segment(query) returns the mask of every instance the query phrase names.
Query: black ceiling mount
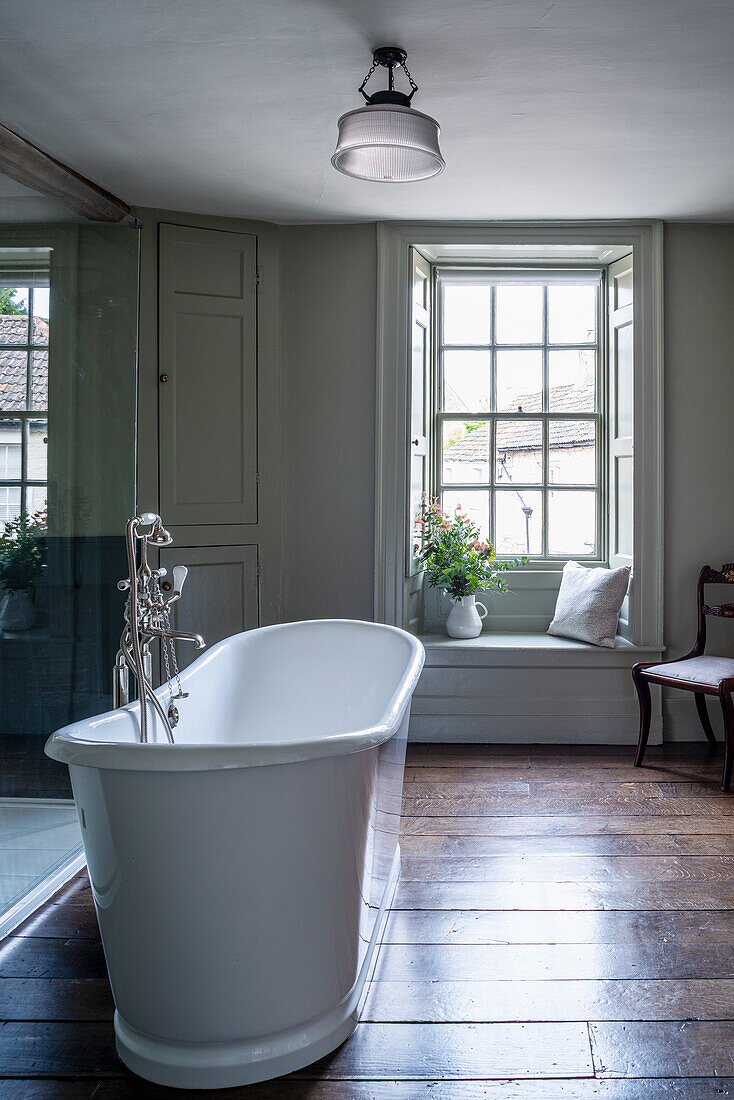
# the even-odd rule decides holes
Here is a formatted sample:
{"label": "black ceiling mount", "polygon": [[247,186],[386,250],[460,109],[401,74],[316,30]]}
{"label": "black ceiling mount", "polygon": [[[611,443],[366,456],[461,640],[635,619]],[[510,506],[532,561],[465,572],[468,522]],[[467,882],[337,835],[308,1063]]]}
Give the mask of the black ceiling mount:
{"label": "black ceiling mount", "polygon": [[[384,46],[373,49],[373,63],[359,90],[369,105],[377,105],[386,103],[410,107],[413,96],[417,90],[417,86],[413,80],[406,66],[407,52],[400,47],[392,46]],[[389,74],[389,87],[369,95],[365,92],[365,87],[370,78],[378,67],[387,67]],[[397,67],[403,68],[412,90],[408,94],[395,90],[394,83],[394,70]]]}
{"label": "black ceiling mount", "polygon": [[397,65],[402,67],[407,59],[407,52],[398,47],[392,46],[377,47],[373,53],[373,62],[375,66],[393,67]]}

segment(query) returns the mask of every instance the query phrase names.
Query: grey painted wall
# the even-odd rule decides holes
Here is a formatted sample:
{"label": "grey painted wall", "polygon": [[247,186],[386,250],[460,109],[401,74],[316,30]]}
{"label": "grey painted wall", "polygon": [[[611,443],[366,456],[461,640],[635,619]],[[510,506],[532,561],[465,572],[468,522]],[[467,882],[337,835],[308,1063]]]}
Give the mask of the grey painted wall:
{"label": "grey painted wall", "polygon": [[283,491],[283,545],[284,557],[283,620],[339,616],[373,618],[376,268],[376,231],[373,224],[283,227],[280,232]]}
{"label": "grey painted wall", "polygon": [[[691,647],[696,631],[694,588],[698,571],[704,563],[715,567],[734,559],[734,329],[734,225],[699,225],[678,223],[665,225],[665,639],[669,657],[683,654]],[[691,700],[683,694],[670,692],[664,710],[667,735],[700,737]],[[734,656],[734,621],[709,620],[709,651]],[[712,714],[719,708],[709,703]],[[725,591],[717,594],[730,600]]]}
{"label": "grey painted wall", "polygon": [[[284,619],[335,614],[372,617],[376,243],[374,226],[287,227],[281,231],[281,266],[285,483],[284,541],[285,559]],[[665,232],[665,602],[665,640],[671,657],[687,651],[695,634],[694,584],[700,564],[734,560],[734,505],[727,502],[734,465],[734,225],[667,224]],[[682,694],[665,708],[670,735],[700,737],[690,700]],[[734,622],[714,622],[711,631],[711,650],[734,654]]]}

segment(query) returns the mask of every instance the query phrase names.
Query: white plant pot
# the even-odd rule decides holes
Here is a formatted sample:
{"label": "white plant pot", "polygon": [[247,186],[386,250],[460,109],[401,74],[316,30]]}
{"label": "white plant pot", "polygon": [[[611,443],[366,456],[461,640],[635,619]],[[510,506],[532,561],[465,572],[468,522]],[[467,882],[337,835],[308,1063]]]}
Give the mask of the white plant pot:
{"label": "white plant pot", "polygon": [[[471,595],[454,600],[454,604],[446,620],[446,629],[449,636],[458,639],[466,639],[478,637],[482,629],[482,621],[487,615],[487,608],[481,603],[477,603],[475,595]],[[482,613],[477,609],[481,609]]]}
{"label": "white plant pot", "polygon": [[36,618],[36,610],[33,604],[30,591],[26,590],[8,591],[2,598],[0,605],[0,630],[5,633],[20,632],[30,629]]}

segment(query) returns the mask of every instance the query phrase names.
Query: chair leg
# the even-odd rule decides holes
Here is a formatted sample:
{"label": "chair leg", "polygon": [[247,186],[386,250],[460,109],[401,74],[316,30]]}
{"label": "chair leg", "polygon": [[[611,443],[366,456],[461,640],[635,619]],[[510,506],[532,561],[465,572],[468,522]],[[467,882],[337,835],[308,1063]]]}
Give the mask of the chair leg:
{"label": "chair leg", "polygon": [[706,736],[710,744],[714,749],[718,747],[718,743],[709,718],[705,694],[695,691],[694,696],[697,710],[700,721]]}
{"label": "chair leg", "polygon": [[639,768],[642,764],[650,731],[651,717],[651,699],[649,683],[646,679],[642,677],[637,669],[633,667],[632,674],[634,683],[638,694],[640,709],[640,725],[637,749],[634,765]]}
{"label": "chair leg", "polygon": [[725,753],[722,783],[722,791],[727,792],[730,788],[732,776],[732,768],[734,764],[734,705],[732,701],[731,692],[724,692],[720,696],[724,720],[725,746]]}

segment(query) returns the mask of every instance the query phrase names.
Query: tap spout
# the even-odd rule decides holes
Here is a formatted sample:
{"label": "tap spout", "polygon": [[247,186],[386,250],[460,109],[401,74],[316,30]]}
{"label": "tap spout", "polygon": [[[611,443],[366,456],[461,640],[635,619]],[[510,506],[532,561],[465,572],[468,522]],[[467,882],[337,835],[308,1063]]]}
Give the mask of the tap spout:
{"label": "tap spout", "polygon": [[171,638],[175,640],[195,642],[196,649],[200,650],[206,647],[206,643],[200,634],[181,631],[173,629],[166,629],[147,625],[144,629],[146,634],[152,637],[164,638]]}

